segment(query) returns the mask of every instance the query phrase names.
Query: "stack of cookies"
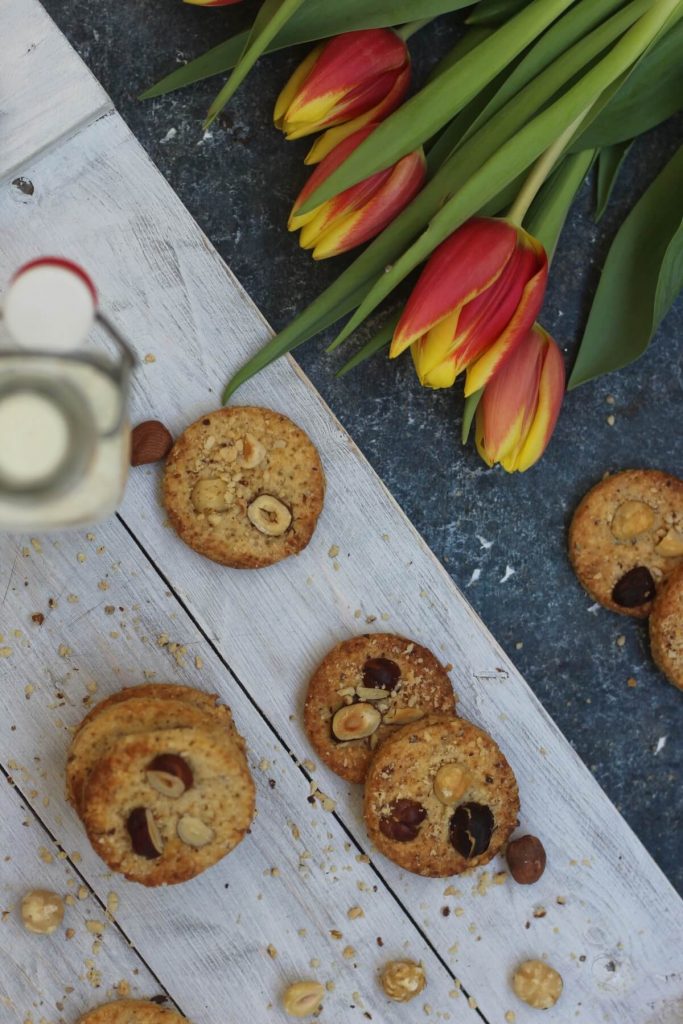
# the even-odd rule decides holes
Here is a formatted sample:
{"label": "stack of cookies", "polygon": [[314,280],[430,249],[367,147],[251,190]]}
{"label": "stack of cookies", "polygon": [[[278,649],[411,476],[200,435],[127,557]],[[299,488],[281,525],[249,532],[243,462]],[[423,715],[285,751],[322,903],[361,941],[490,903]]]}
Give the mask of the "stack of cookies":
{"label": "stack of cookies", "polygon": [[254,786],[245,756],[245,743],[237,732],[229,708],[217,704],[217,697],[176,684],[148,684],[121,690],[97,705],[85,718],[72,739],[66,769],[67,797],[81,818],[93,847],[111,869],[147,886],[178,883],[192,878],[228,854],[247,833],[254,814]]}
{"label": "stack of cookies", "polygon": [[185,1017],[173,1010],[162,1007],[152,1001],[124,999],[104,1004],[87,1012],[79,1018],[77,1024],[189,1024]]}
{"label": "stack of cookies", "polygon": [[655,661],[673,684],[683,689],[683,481],[667,473],[650,469],[621,471],[602,480],[585,495],[573,516],[569,536],[570,559],[580,582],[594,599],[608,609],[637,618],[649,618],[651,646]]}
{"label": "stack of cookies", "polygon": [[429,650],[403,637],[390,634],[370,634],[342,642],[329,653],[310,680],[305,706],[305,728],[319,756],[332,770],[348,781],[365,783],[364,813],[368,832],[378,849],[402,867],[423,876],[445,877],[489,862],[503,847],[517,823],[519,800],[516,779],[502,752],[488,734],[455,714],[455,697],[446,670]]}

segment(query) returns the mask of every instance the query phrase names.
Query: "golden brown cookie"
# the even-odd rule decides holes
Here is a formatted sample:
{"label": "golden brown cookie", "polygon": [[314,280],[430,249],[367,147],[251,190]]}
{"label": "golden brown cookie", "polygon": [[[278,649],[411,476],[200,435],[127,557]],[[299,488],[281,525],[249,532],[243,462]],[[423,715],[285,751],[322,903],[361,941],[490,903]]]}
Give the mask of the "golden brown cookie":
{"label": "golden brown cookie", "polygon": [[173,1010],[164,1008],[153,1002],[142,1000],[132,1000],[124,999],[102,1005],[83,1014],[76,1024],[191,1024],[188,1020]]}
{"label": "golden brown cookie", "polygon": [[183,541],[199,553],[219,563],[236,568],[261,568],[300,552],[309,543],[323,505],[325,480],[318,452],[306,434],[287,417],[267,409],[252,407],[232,407],[210,412],[188,427],[176,442],[167,460],[163,489],[164,502],[170,521]]}
{"label": "golden brown cookie", "polygon": [[657,470],[626,470],[604,479],[585,495],[574,514],[569,531],[569,556],[580,582],[592,597],[607,608],[633,617],[644,618],[650,613],[655,592],[683,559],[683,480]]}
{"label": "golden brown cookie", "polygon": [[649,630],[652,655],[657,665],[670,681],[679,688],[683,690],[683,564],[680,564],[671,574],[666,582],[657,593],[649,620]]}
{"label": "golden brown cookie", "polygon": [[381,852],[405,869],[424,876],[445,877],[488,863],[503,846],[517,823],[519,800],[515,776],[501,751],[489,735],[468,721],[456,717],[430,716],[420,722],[404,727],[378,749],[368,771],[365,787],[364,814],[370,838]]}
{"label": "golden brown cookie", "polygon": [[[177,687],[155,684],[158,696],[142,697],[135,688],[130,688],[107,699],[91,711],[73,737],[67,759],[66,775],[67,797],[77,811],[81,810],[83,790],[89,774],[96,762],[119,737],[152,730],[194,726],[207,728],[224,727],[241,745],[242,741],[236,732],[229,709],[221,705],[215,706],[209,701],[182,699],[171,699],[165,694],[169,691],[179,691]],[[198,697],[209,696],[182,687]],[[123,697],[130,690],[134,691],[129,697]]]}
{"label": "golden brown cookie", "polygon": [[223,728],[173,728],[120,737],[90,770],[83,795],[81,816],[94,849],[112,869],[148,886],[179,883],[195,876],[228,854],[244,837],[254,814],[254,787],[243,750]]}
{"label": "golden brown cookie", "polygon": [[341,643],[331,650],[315,672],[309,684],[304,711],[305,729],[318,755],[336,773],[350,782],[363,782],[374,750],[395,733],[398,727],[419,719],[428,713],[452,714],[455,710],[455,698],[450,680],[444,668],[429,650],[410,640],[393,634],[378,633],[359,636]]}

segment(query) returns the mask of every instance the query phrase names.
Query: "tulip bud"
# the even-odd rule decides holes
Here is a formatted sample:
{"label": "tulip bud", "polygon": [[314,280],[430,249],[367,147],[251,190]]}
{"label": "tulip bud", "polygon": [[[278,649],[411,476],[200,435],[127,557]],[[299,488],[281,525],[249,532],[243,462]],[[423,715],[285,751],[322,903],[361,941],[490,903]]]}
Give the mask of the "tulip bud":
{"label": "tulip bud", "polygon": [[426,163],[422,149],[409,154],[392,166],[369,177],[305,214],[296,213],[306,199],[346,158],[375,128],[375,123],[360,129],[337,145],[315,169],[293,205],[288,224],[290,232],[302,228],[299,241],[302,248],[311,249],[314,260],[322,259],[342,253],[363,243],[376,236],[414,197],[422,186],[426,173]]}
{"label": "tulip bud", "polygon": [[547,279],[547,257],[541,244],[521,228],[503,219],[473,218],[458,229],[436,249],[428,261],[410,297],[395,331],[390,352],[393,359],[410,346],[420,382],[425,386],[439,388],[452,386],[458,375],[466,369],[465,395],[469,395],[482,388],[530,329],[542,305]]}
{"label": "tulip bud", "polygon": [[318,162],[344,139],[362,126],[380,121],[399,105],[406,93],[410,80],[410,59],[406,44],[397,34],[388,29],[369,29],[340,34],[314,49],[295,71],[278,97],[274,113],[274,124],[284,132],[288,140],[297,139],[324,129],[336,127],[316,142],[307,159],[308,164]]}
{"label": "tulip bud", "polygon": [[535,324],[487,383],[477,409],[476,422],[476,442],[479,453],[489,466],[499,462],[507,472],[524,472],[539,459],[547,447],[558,418],[564,393],[565,373],[562,355],[555,341],[539,324]]}

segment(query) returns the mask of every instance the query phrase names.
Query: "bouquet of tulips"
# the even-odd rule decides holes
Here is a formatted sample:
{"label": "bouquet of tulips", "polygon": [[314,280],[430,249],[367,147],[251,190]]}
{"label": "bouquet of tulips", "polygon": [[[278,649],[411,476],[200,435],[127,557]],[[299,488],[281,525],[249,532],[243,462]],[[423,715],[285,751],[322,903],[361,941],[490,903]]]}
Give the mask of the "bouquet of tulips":
{"label": "bouquet of tulips", "polygon": [[[252,27],[168,76],[144,95],[149,98],[231,68],[231,75],[209,110],[207,124],[214,119],[262,53],[299,42],[318,41],[284,87],[275,105],[274,122],[288,140],[316,135],[305,161],[316,166],[293,206],[288,226],[317,260],[369,243],[353,264],[228,382],[224,400],[257,371],[351,312],[330,348],[335,349],[417,268],[423,268],[403,310],[388,313],[383,328],[343,364],[340,375],[386,347],[393,359],[409,348],[420,384],[432,388],[451,387],[464,374],[463,442],[476,418],[476,445],[483,459],[510,472],[528,470],[545,451],[558,417],[565,388],[565,365],[557,344],[540,323],[549,268],[568,210],[590,168],[596,166],[598,216],[604,209],[624,158],[635,138],[678,111],[683,104],[683,0],[483,0],[473,5],[460,0],[345,0],[332,6],[324,0],[264,0]],[[641,355],[683,284],[683,147],[645,191],[618,231],[608,256],[569,381],[569,388],[626,365]],[[410,37],[435,16],[469,6],[462,36],[420,91],[410,97]],[[209,0],[206,7],[236,0]]]}

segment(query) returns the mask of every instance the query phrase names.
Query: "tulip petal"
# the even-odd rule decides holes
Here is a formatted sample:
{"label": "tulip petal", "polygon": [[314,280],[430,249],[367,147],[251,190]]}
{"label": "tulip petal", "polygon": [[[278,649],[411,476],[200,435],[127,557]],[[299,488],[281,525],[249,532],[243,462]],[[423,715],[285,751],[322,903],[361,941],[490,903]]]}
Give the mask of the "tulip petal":
{"label": "tulip petal", "polygon": [[527,332],[505,363],[490,380],[484,390],[477,412],[483,426],[483,444],[491,462],[501,462],[510,457],[514,459],[526,436],[536,411],[539,382],[547,343],[535,330]]}
{"label": "tulip petal", "polygon": [[468,368],[465,386],[465,395],[468,396],[486,385],[490,378],[505,361],[531,328],[542,305],[547,282],[548,268],[547,256],[541,244],[520,229],[521,243],[529,246],[535,255],[537,270],[528,280],[523,290],[519,304],[508,325],[498,339],[487,351]]}
{"label": "tulip petal", "polygon": [[473,218],[460,227],[436,249],[428,261],[410,297],[395,331],[389,357],[394,358],[446,316],[490,287],[500,274],[513,254],[517,243],[517,230],[505,221],[488,218]]}
{"label": "tulip petal", "polygon": [[454,338],[460,314],[460,307],[452,313],[447,315],[411,346],[415,366],[421,383],[426,386],[433,386],[426,383],[435,370],[445,363],[450,363],[449,372],[445,377],[446,380],[452,372],[454,382],[456,376],[455,369],[455,363],[451,356]]}
{"label": "tulip petal", "polygon": [[324,46],[320,45],[312,50],[304,60],[295,70],[281,91],[276,102],[273,116],[275,127],[282,128],[285,115],[298,91],[306,80],[322,51]]}
{"label": "tulip petal", "polygon": [[289,230],[296,230],[311,221],[318,213],[323,208],[327,209],[332,204],[346,196],[350,199],[356,195],[362,196],[370,194],[377,185],[366,186],[366,182],[379,182],[390,173],[390,169],[379,173],[372,178],[360,183],[329,202],[317,207],[308,214],[299,215],[297,211],[306,199],[318,186],[324,180],[345,160],[349,153],[359,145],[370,133],[376,125],[367,125],[345,140],[317,166],[304,186],[296,199],[291,212],[288,224]]}
{"label": "tulip petal", "polygon": [[327,130],[314,142],[305,159],[305,164],[314,164],[319,162],[341,142],[346,137],[370,122],[377,123],[387,117],[402,101],[406,94],[410,83],[411,75],[411,68],[409,62],[398,75],[393,86],[384,99],[365,113]]}
{"label": "tulip petal", "polygon": [[522,473],[532,466],[544,452],[549,442],[558,419],[565,390],[565,368],[561,351],[552,338],[538,325],[534,328],[544,334],[548,344],[540,377],[537,410],[517,458],[517,470]]}
{"label": "tulip petal", "polygon": [[[343,216],[337,215],[317,244],[313,253],[314,259],[323,259],[349,250],[374,237],[411,201],[423,184],[426,173],[426,163],[422,150],[405,157],[394,166],[383,180],[377,183],[372,194],[352,213],[345,212]],[[344,200],[351,188],[336,199]],[[359,206],[354,199],[354,206]]]}

